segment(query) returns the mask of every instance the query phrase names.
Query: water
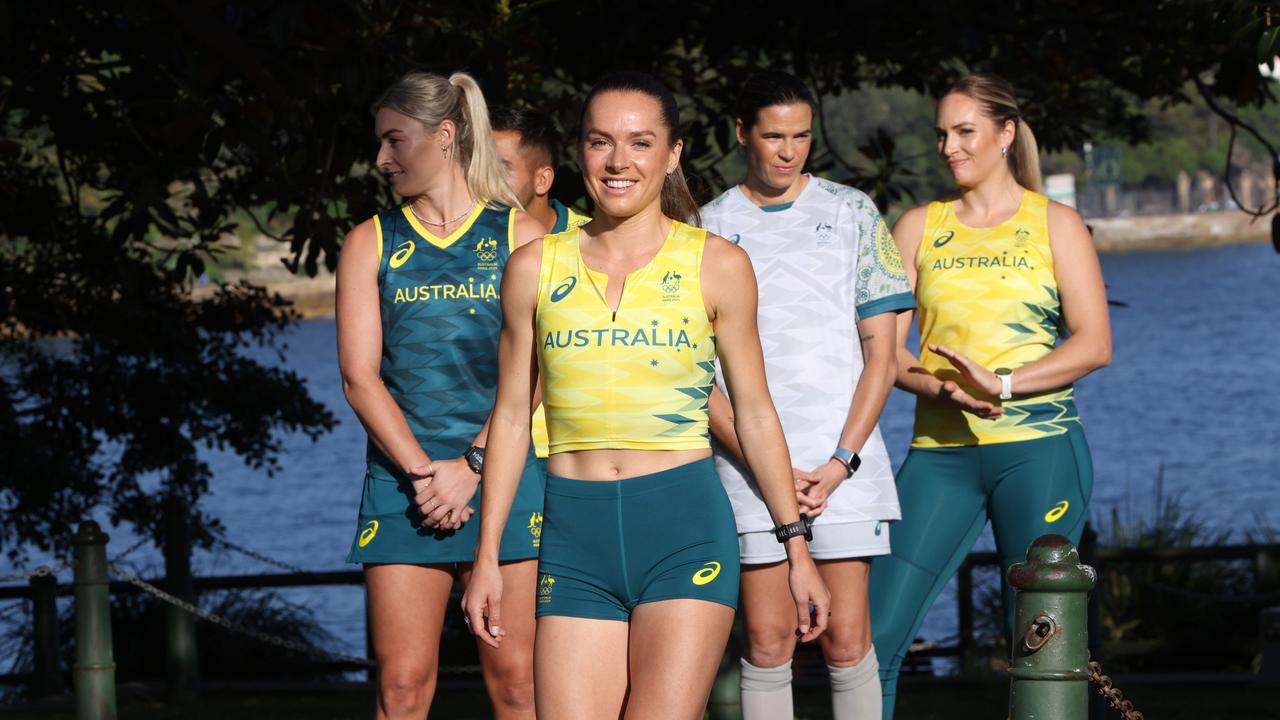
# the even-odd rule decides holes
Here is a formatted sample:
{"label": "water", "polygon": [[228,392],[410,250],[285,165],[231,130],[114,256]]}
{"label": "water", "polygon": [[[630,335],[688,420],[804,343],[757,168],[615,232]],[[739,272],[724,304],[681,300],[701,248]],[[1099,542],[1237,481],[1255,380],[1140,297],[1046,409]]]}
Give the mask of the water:
{"label": "water", "polygon": [[[1274,315],[1280,307],[1280,257],[1264,244],[1183,251],[1103,255],[1102,262],[1110,297],[1129,306],[1112,308],[1114,346],[1113,365],[1078,383],[1078,402],[1094,456],[1096,478],[1092,509],[1095,525],[1103,528],[1113,508],[1126,520],[1152,516],[1156,507],[1157,477],[1162,474],[1163,496],[1177,495],[1210,528],[1232,531],[1238,541],[1244,531],[1261,525],[1280,529],[1280,499],[1275,490],[1280,474],[1280,431],[1275,420],[1280,323]],[[312,394],[333,409],[342,424],[317,444],[300,437],[287,439],[282,471],[274,479],[245,468],[231,454],[209,454],[215,477],[205,506],[225,524],[229,539],[265,554],[311,570],[353,569],[343,562],[354,532],[363,471],[364,431],[341,397],[333,320],[314,320],[301,323],[288,337],[287,363],[308,379]],[[332,650],[364,655],[364,617],[361,587],[279,590],[285,598],[310,607],[334,639]],[[912,399],[894,390],[881,423],[893,459],[900,464],[910,439]],[[278,571],[241,555],[197,552],[194,563],[197,574],[261,573]],[[947,588],[928,617],[921,635],[933,641],[955,636],[954,586]],[[131,556],[132,566],[156,575],[162,561],[149,546]],[[135,539],[123,529],[113,530],[109,555],[128,546]],[[989,532],[978,541],[977,549],[995,548]],[[11,571],[0,563],[0,575]]]}

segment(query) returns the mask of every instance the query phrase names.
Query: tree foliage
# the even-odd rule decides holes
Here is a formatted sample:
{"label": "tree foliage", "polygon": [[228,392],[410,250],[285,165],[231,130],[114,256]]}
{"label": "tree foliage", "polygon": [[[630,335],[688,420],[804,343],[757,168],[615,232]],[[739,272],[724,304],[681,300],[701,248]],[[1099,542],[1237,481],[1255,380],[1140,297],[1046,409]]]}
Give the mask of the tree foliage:
{"label": "tree foliage", "polygon": [[[408,69],[471,71],[492,100],[542,108],[572,135],[585,91],[605,70],[638,69],[655,72],[677,92],[684,118],[689,172],[711,193],[738,179],[731,110],[736,88],[758,66],[790,68],[828,98],[867,84],[935,94],[967,69],[1005,74],[1023,95],[1026,117],[1047,149],[1068,147],[1101,133],[1142,141],[1150,132],[1142,102],[1186,103],[1188,83],[1232,103],[1260,105],[1272,99],[1272,86],[1257,73],[1258,53],[1276,42],[1277,2],[1163,0],[1137,5],[1070,1],[841,3],[572,1],[219,0],[0,4],[0,187],[8,205],[0,224],[0,305],[6,309],[0,344],[0,544],[64,542],[68,522],[104,505],[119,520],[154,532],[166,497],[209,528],[197,505],[210,477],[199,448],[229,446],[256,467],[273,467],[281,429],[318,435],[334,422],[293,373],[246,360],[242,351],[251,344],[276,346],[287,321],[283,301],[247,286],[222,286],[204,295],[190,292],[197,278],[228,249],[236,218],[250,217],[292,249],[291,268],[311,275],[334,268],[344,231],[392,200],[370,166],[374,151],[369,104],[384,85]],[[900,138],[893,114],[861,137],[844,136],[825,106],[819,121],[825,140],[813,163],[833,177],[875,189],[882,205],[902,195],[901,154],[920,140]],[[568,165],[556,192],[571,198],[582,192]]]}

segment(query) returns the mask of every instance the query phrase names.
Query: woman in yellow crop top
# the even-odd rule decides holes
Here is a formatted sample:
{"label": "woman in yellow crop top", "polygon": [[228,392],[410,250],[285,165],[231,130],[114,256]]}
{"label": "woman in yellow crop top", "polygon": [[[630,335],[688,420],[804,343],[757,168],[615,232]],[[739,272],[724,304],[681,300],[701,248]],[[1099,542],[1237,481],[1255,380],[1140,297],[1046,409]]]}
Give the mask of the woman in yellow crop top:
{"label": "woman in yellow crop top", "polygon": [[791,590],[804,640],[815,638],[827,623],[829,596],[804,543],[785,440],[767,389],[756,323],[756,282],[747,255],[727,241],[677,220],[697,215],[680,170],[679,112],[669,91],[651,76],[620,72],[598,82],[585,101],[578,157],[595,210],[591,223],[530,244],[513,253],[501,288],[504,318],[499,350],[500,378],[483,478],[482,521],[472,580],[462,603],[473,632],[493,646],[502,642],[501,600],[503,591],[497,553],[529,437],[529,401],[540,375],[550,442],[549,472],[541,533],[535,653],[535,694],[538,716],[561,720],[615,718],[701,719],[731,625],[738,592],[738,553],[733,514],[710,459],[706,412],[717,354],[726,370],[741,442],[788,549]]}
{"label": "woman in yellow crop top", "polygon": [[[1102,275],[1092,240],[1077,212],[1040,194],[1038,148],[1007,83],[992,75],[972,75],[959,80],[939,102],[936,127],[939,154],[960,187],[955,198],[911,209],[892,231],[916,293],[921,344],[919,357],[905,347],[913,312],[899,314],[898,386],[917,395],[914,441],[896,480],[903,518],[893,528],[892,554],[875,558],[869,582],[873,640],[881,665],[884,718],[892,718],[899,667],[928,609],[990,519],[1004,569],[1023,558],[1033,539],[1053,532],[1078,543],[1093,482],[1091,460],[1076,408],[1072,382],[1110,362],[1110,327]],[[1012,621],[1012,593],[1005,586],[1006,629]]]}

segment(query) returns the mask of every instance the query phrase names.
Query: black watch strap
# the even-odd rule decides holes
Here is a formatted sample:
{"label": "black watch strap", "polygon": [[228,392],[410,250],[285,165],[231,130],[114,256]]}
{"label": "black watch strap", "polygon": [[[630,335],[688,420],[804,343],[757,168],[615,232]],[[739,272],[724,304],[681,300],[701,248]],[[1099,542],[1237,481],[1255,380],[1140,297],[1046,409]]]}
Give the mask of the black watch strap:
{"label": "black watch strap", "polygon": [[798,521],[778,526],[772,530],[780,543],[784,543],[792,537],[803,536],[807,542],[812,540],[812,533],[811,528],[806,514],[801,513]]}
{"label": "black watch strap", "polygon": [[483,469],[485,450],[483,447],[471,446],[464,452],[463,457],[471,471],[477,474],[481,474]]}

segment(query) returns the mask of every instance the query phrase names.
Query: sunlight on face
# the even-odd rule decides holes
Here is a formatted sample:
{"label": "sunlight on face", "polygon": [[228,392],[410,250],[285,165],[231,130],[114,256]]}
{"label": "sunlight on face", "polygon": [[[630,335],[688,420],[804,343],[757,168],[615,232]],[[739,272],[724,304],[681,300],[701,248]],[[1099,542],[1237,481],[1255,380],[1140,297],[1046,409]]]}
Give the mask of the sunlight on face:
{"label": "sunlight on face", "polygon": [[375,115],[375,135],[379,143],[379,148],[376,158],[376,166],[387,178],[393,190],[403,197],[413,197],[423,193],[430,180],[448,169],[448,161],[441,150],[442,128],[433,133],[424,128],[420,121],[383,106]]}
{"label": "sunlight on face", "polygon": [[963,93],[950,93],[939,102],[935,130],[940,158],[946,163],[960,187],[972,187],[1002,170],[1008,173],[1008,166],[1000,150],[1013,141],[1012,122],[1002,127],[983,113],[981,103]]}
{"label": "sunlight on face", "polygon": [[667,174],[677,168],[682,142],[670,143],[670,131],[663,125],[659,100],[640,92],[608,91],[593,98],[584,116],[584,130],[579,150],[587,192],[600,210],[613,217],[623,218],[632,216],[660,201],[661,190]]}

